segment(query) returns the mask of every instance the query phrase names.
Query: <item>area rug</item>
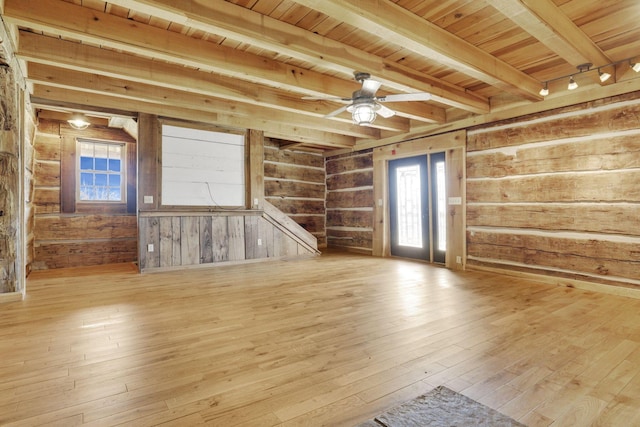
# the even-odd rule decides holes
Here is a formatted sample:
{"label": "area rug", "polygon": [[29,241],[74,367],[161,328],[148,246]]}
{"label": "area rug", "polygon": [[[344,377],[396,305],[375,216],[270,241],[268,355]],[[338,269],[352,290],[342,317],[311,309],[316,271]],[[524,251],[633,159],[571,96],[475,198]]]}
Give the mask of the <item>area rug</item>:
{"label": "area rug", "polygon": [[482,426],[489,427],[526,427],[526,426],[501,413],[443,386],[439,386],[431,391],[408,402],[394,408],[356,427],[463,427],[473,426],[478,427]]}

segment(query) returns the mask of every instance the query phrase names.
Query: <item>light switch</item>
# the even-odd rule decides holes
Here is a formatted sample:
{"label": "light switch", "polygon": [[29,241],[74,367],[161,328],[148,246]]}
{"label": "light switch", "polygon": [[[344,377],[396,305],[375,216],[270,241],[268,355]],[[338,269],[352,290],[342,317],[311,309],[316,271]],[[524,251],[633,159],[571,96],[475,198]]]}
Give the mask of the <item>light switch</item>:
{"label": "light switch", "polygon": [[143,202],[146,204],[152,204],[153,202],[153,196],[151,196],[145,195],[143,198]]}

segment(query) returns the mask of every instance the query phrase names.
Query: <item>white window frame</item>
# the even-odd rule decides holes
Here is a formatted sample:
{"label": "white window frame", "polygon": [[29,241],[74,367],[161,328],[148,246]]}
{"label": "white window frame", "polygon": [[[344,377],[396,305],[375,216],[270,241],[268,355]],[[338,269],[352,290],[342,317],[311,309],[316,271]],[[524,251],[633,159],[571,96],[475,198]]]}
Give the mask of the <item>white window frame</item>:
{"label": "white window frame", "polygon": [[[126,192],[127,188],[127,148],[125,143],[120,142],[99,140],[84,138],[78,138],[76,142],[76,151],[77,155],[76,166],[76,186],[75,190],[76,198],[76,203],[85,204],[100,204],[104,203],[113,204],[126,204],[127,200],[127,196]],[[111,146],[119,146],[121,154],[120,163],[121,161],[119,174],[120,178],[120,200],[86,200],[81,198],[81,191],[82,183],[81,176],[82,172],[81,165],[81,147],[82,143],[89,144]],[[109,171],[107,167],[106,175],[109,175]]]}

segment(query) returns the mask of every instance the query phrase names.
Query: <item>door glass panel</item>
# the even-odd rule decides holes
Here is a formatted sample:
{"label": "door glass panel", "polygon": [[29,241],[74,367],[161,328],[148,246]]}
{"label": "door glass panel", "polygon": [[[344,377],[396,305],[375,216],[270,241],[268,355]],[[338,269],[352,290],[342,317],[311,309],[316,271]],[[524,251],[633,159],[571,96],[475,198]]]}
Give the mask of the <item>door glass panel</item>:
{"label": "door glass panel", "polygon": [[435,163],[436,181],[437,219],[437,249],[440,251],[446,251],[446,197],[445,174],[445,161],[439,161]]}
{"label": "door glass panel", "polygon": [[405,166],[396,168],[396,183],[398,230],[398,245],[419,248],[423,248],[422,233],[421,189],[421,183],[420,164]]}

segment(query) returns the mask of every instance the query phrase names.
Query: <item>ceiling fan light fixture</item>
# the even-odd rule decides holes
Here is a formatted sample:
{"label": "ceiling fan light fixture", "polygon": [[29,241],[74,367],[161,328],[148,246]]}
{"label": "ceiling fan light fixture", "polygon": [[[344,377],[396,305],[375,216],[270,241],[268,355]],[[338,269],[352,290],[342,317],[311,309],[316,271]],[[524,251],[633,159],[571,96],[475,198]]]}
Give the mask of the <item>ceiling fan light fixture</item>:
{"label": "ceiling fan light fixture", "polygon": [[72,119],[67,120],[68,124],[73,128],[77,130],[83,130],[87,128],[90,124],[90,122],[86,119],[84,115],[76,115],[71,118]]}
{"label": "ceiling fan light fixture", "polygon": [[375,121],[376,115],[376,105],[369,103],[360,103],[349,107],[348,111],[352,113],[353,122],[358,125],[366,125],[371,124]]}

